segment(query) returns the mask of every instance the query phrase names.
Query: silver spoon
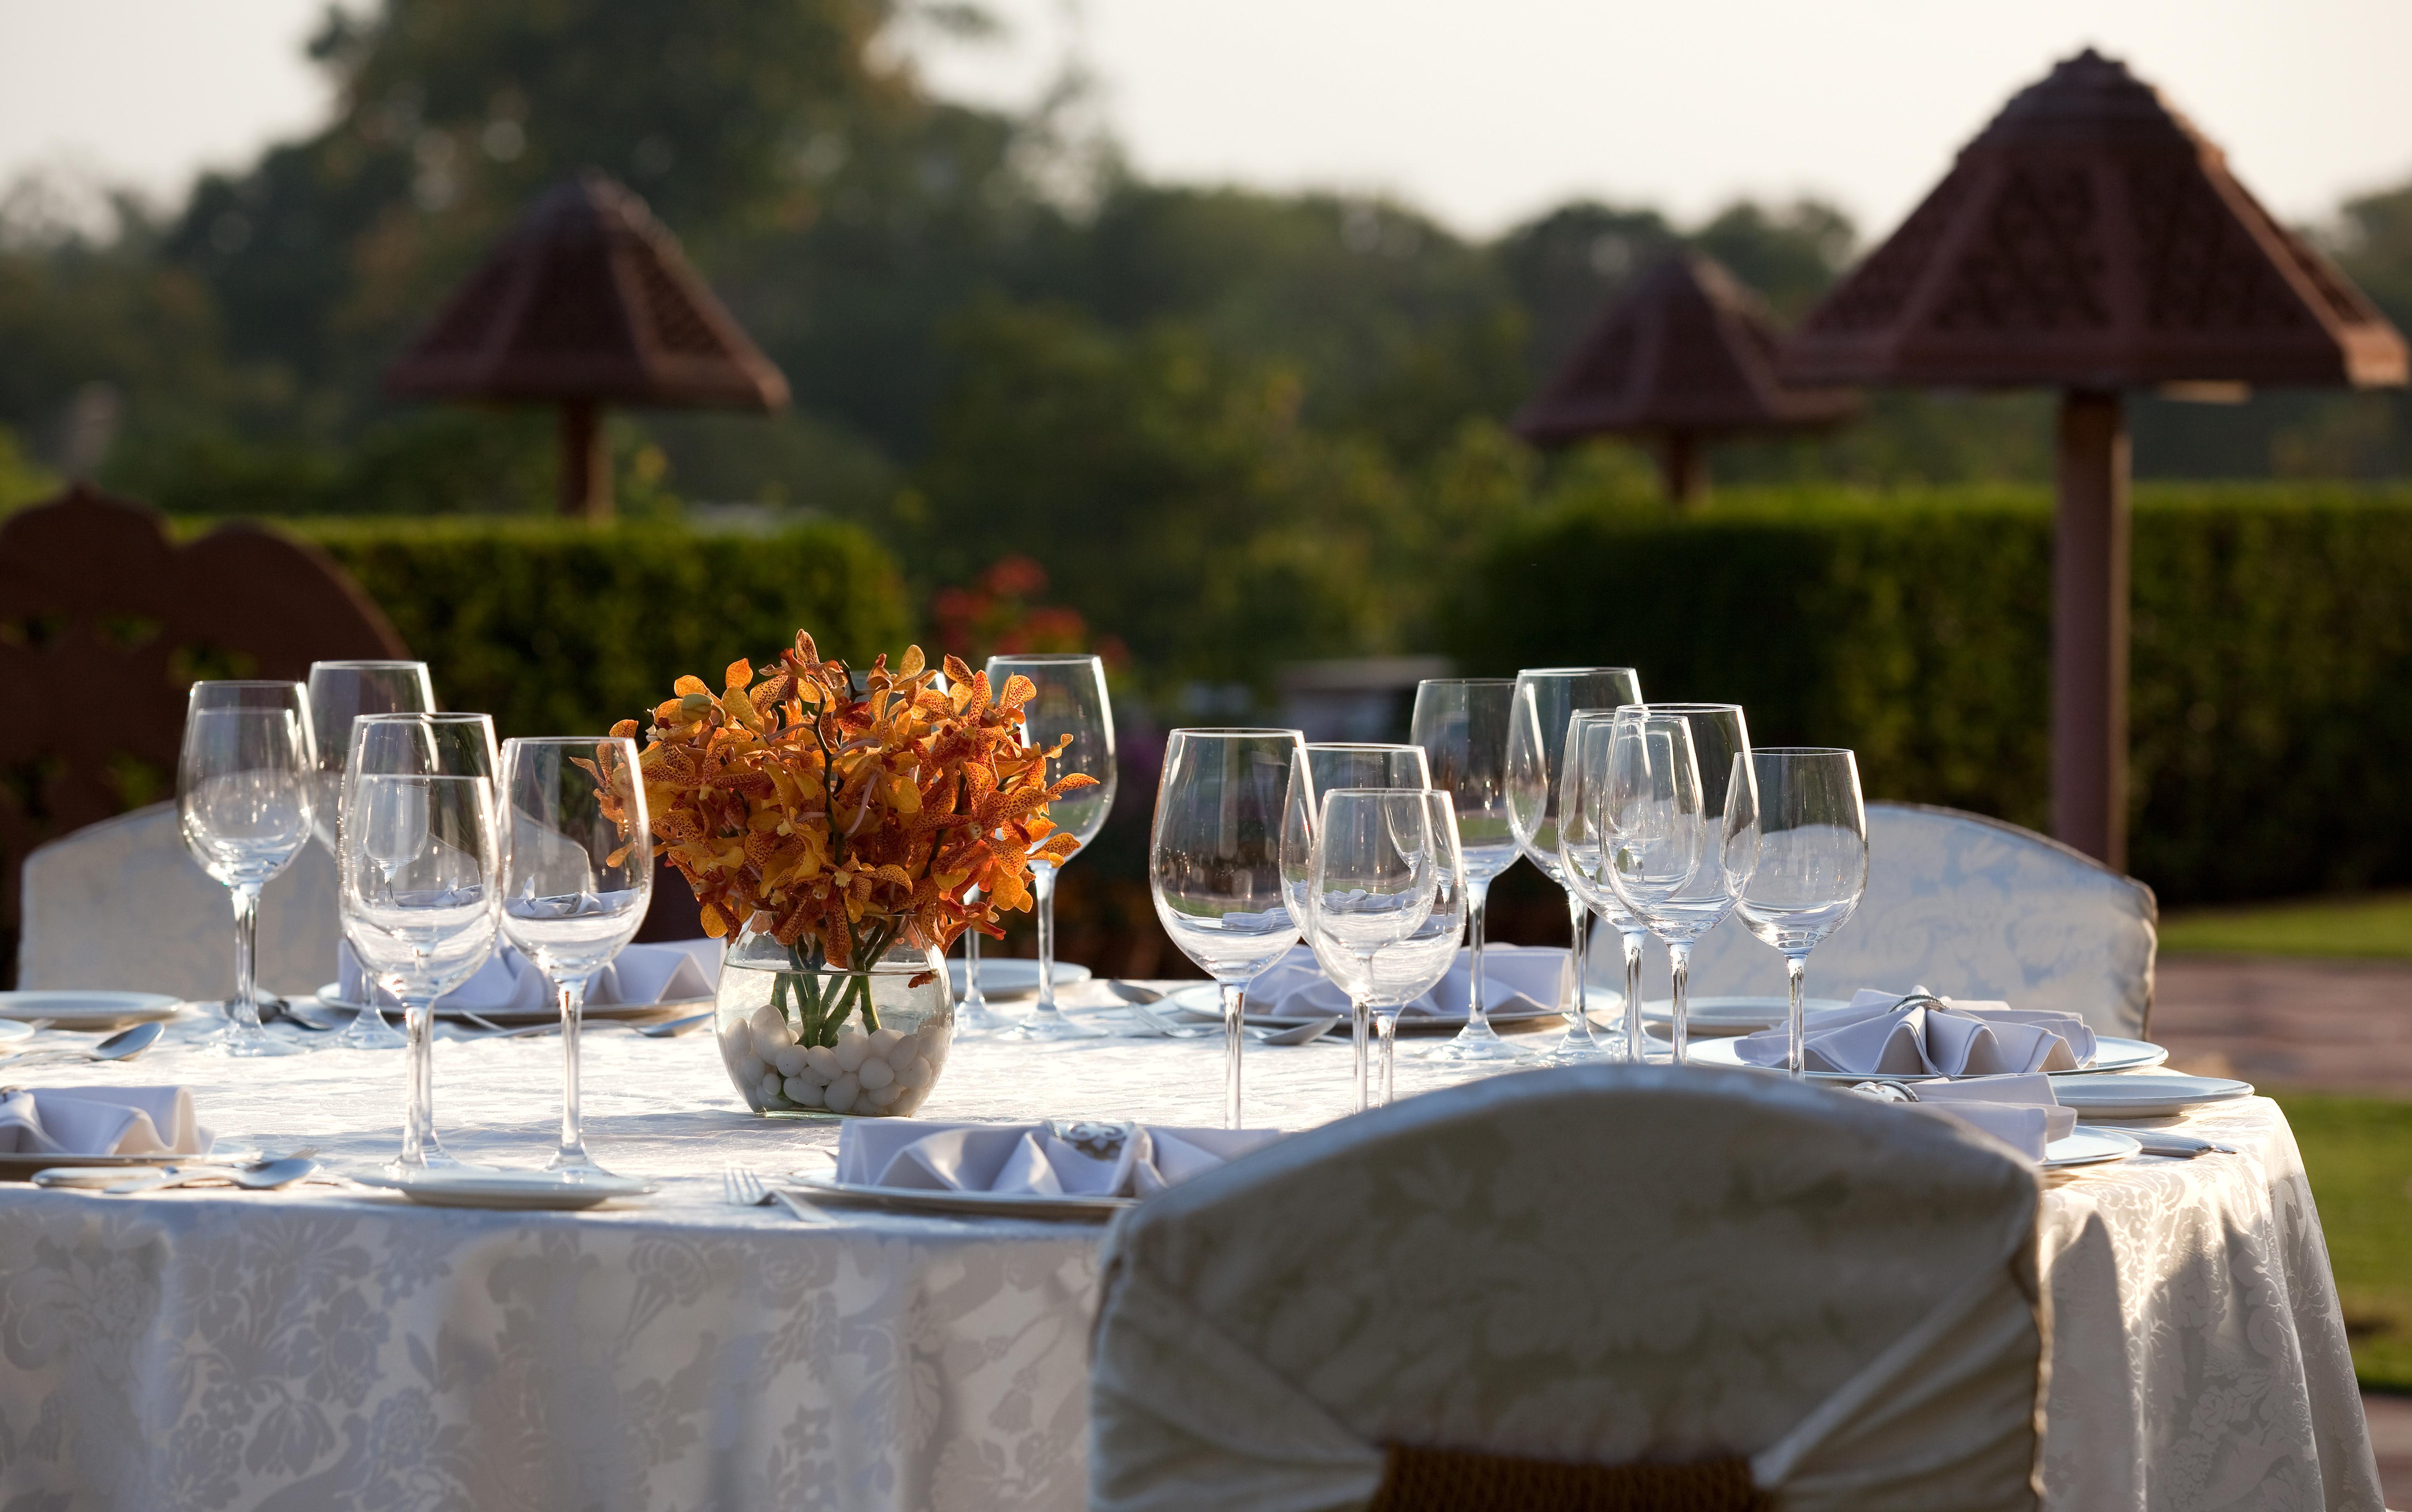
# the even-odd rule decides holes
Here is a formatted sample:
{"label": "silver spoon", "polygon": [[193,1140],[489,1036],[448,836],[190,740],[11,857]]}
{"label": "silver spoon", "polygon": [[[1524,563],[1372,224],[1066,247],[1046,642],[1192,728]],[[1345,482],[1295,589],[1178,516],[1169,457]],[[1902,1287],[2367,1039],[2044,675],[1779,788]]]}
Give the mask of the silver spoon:
{"label": "silver spoon", "polygon": [[275,1190],[305,1179],[318,1170],[318,1162],[304,1155],[295,1155],[242,1167],[207,1166],[169,1167],[163,1175],[123,1182],[102,1189],[106,1195],[125,1195],[167,1189],[204,1182],[226,1181],[247,1190]]}
{"label": "silver spoon", "polygon": [[132,1026],[110,1035],[89,1048],[60,1048],[33,1051],[10,1059],[6,1064],[13,1070],[16,1066],[56,1061],[114,1062],[133,1058],[150,1048],[164,1034],[164,1024],[155,1021]]}

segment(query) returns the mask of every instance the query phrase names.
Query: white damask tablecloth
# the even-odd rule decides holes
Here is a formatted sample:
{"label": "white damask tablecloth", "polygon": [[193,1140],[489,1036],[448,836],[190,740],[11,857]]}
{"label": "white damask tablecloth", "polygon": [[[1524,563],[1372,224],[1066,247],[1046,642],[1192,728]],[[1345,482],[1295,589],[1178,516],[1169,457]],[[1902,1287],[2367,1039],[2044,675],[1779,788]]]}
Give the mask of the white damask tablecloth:
{"label": "white damask tablecloth", "polygon": [[[373,1509],[1078,1508],[1083,1502],[1086,1356],[1096,1228],[845,1210],[825,1226],[720,1204],[720,1167],[826,1168],[835,1129],[744,1114],[705,1035],[663,1041],[590,1026],[584,1077],[588,1138],[599,1160],[665,1188],[640,1204],[563,1215],[429,1210],[363,1188],[316,1187],[272,1196],[184,1192],[125,1199],[0,1185],[0,1509]],[[2323,1241],[2292,1135],[2273,1104],[2258,1099],[2199,1113],[2181,1125],[2243,1152],[2188,1163],[2146,1158],[2052,1179],[2043,1240],[2055,1312],[2046,1470],[2057,1508],[2380,1508],[2380,1497]],[[136,1064],[28,1070],[24,1082],[187,1083],[228,1144],[316,1147],[334,1170],[372,1169],[398,1140],[401,1057],[347,1050],[247,1063],[207,1058],[169,1043]],[[978,1120],[1071,1114],[1210,1124],[1220,1118],[1220,1043],[1116,1039],[1039,1047],[963,1042],[926,1115]],[[557,1129],[558,1041],[541,1037],[437,1046],[437,1116],[449,1148],[467,1158],[539,1165]],[[1250,1123],[1302,1127],[1347,1111],[1345,1042],[1248,1053]],[[1402,1061],[1404,1093],[1441,1084],[1457,1072]]]}

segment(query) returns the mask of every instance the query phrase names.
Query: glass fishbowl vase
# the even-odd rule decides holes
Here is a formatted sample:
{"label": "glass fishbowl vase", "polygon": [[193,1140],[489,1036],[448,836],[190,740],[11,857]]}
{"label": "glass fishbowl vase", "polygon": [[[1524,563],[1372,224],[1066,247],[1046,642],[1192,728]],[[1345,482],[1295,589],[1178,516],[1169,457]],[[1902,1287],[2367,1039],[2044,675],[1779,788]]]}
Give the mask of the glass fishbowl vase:
{"label": "glass fishbowl vase", "polygon": [[947,1061],[952,1038],[954,1008],[945,961],[936,949],[898,941],[866,969],[839,971],[804,964],[811,958],[767,934],[747,930],[725,954],[716,994],[715,1030],[726,1067],[736,1088],[753,1111],[771,1116],[910,1116],[927,1100]]}

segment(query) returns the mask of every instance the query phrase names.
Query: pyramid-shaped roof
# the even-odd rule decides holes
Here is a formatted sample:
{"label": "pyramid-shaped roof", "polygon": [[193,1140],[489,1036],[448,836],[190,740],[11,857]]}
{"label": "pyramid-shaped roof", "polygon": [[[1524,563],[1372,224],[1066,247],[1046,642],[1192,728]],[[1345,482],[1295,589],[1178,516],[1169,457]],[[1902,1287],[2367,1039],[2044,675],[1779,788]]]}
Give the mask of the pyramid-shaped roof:
{"label": "pyramid-shaped roof", "polygon": [[1779,330],[1765,304],[1711,258],[1695,251],[1676,251],[1650,267],[1601,316],[1552,378],[1515,418],[1515,430],[1537,444],[1554,445],[1601,433],[1720,433],[1820,427],[1842,421],[1857,410],[1857,397],[1842,389],[1788,388],[1775,374]]}
{"label": "pyramid-shaped roof", "polygon": [[1786,345],[1782,371],[1794,381],[2119,388],[2192,381],[2363,386],[2404,383],[2407,364],[2404,338],[2322,255],[2271,216],[2229,171],[2223,153],[2121,64],[2086,50],[2013,97],[1905,223],[1819,303]]}
{"label": "pyramid-shaped roof", "polygon": [[396,395],[548,403],[577,402],[772,410],[787,401],[787,380],[742,330],[638,196],[601,173],[589,171],[544,192],[414,343],[385,373],[386,389]]}

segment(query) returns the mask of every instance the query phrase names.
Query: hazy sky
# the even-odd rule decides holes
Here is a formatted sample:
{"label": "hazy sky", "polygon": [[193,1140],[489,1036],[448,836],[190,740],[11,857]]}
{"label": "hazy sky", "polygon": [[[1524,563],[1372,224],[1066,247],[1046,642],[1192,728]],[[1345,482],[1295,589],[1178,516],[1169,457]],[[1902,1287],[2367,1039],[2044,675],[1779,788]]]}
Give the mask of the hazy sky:
{"label": "hazy sky", "polygon": [[[1099,80],[1104,118],[1149,177],[1392,192],[1470,231],[1490,232],[1579,193],[1698,215],[1734,196],[1815,193],[1842,204],[1871,235],[1888,230],[2010,92],[2088,41],[2129,62],[2223,143],[2244,181],[2289,219],[2323,218],[2344,196],[2412,179],[2412,2],[2382,0],[1714,0],[1644,5],[1542,0],[988,0],[1011,29],[1003,43],[915,45],[942,89],[997,104],[1026,105],[1074,58]],[[0,183],[33,166],[62,165],[172,197],[200,166],[239,164],[263,141],[307,127],[324,110],[326,92],[300,51],[326,0],[0,0]]]}

